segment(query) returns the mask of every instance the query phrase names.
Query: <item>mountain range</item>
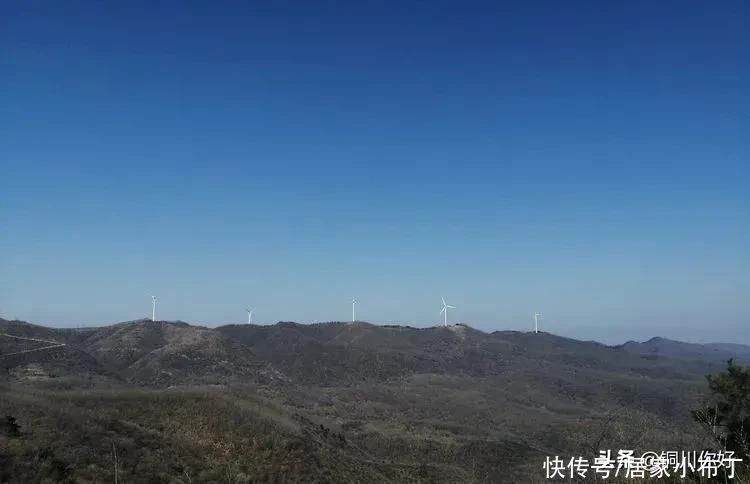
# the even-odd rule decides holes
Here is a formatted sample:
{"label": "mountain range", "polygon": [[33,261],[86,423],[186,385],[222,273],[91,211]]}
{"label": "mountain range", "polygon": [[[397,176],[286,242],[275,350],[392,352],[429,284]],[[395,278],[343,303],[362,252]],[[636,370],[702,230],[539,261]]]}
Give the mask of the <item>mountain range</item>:
{"label": "mountain range", "polygon": [[551,335],[510,331],[482,332],[465,325],[428,328],[338,322],[306,325],[283,321],[272,326],[232,325],[210,328],[178,322],[140,320],[96,328],[62,329],[0,319],[0,391],[9,397],[0,401],[0,412],[13,417],[24,433],[15,448],[0,447],[0,463],[27,477],[40,469],[23,463],[25,453],[48,449],[47,469],[60,481],[83,482],[111,472],[111,447],[120,448],[119,474],[140,482],[225,482],[217,476],[233,475],[231,482],[373,482],[542,482],[541,463],[547,455],[592,453],[594,446],[677,446],[701,442],[700,430],[691,422],[690,413],[707,396],[704,375],[720,371],[730,357],[741,363],[750,362],[750,346],[689,344],[661,338],[610,346]]}

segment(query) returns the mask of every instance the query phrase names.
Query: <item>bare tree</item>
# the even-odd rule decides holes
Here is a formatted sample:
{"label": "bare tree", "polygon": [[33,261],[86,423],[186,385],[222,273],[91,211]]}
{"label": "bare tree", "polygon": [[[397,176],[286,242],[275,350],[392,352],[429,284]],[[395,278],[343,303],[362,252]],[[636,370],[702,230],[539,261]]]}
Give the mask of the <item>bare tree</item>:
{"label": "bare tree", "polygon": [[114,442],[112,442],[112,447],[114,466],[114,484],[118,484],[118,461],[116,449]]}

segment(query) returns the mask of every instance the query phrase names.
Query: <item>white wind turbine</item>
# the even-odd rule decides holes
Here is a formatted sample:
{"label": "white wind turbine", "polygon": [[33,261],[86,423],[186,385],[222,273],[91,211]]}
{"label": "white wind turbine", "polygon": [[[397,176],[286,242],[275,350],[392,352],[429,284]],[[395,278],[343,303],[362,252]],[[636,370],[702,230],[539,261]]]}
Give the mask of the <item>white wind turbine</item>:
{"label": "white wind turbine", "polygon": [[246,310],[248,317],[248,324],[252,324],[252,316],[255,309],[256,308],[247,308]]}
{"label": "white wind turbine", "polygon": [[537,333],[538,333],[538,320],[541,319],[541,313],[537,312],[535,312],[534,315],[534,332]]}
{"label": "white wind turbine", "polygon": [[155,316],[157,296],[152,296],[152,322],[155,322],[156,320]]}
{"label": "white wind turbine", "polygon": [[352,304],[352,322],[354,322],[356,321],[355,314],[355,307],[357,302],[355,298],[352,298],[351,302]]}
{"label": "white wind turbine", "polygon": [[448,326],[447,321],[448,308],[454,309],[457,307],[450,305],[448,305],[443,297],[441,297],[442,302],[443,306],[440,313],[444,315],[444,326],[446,327]]}

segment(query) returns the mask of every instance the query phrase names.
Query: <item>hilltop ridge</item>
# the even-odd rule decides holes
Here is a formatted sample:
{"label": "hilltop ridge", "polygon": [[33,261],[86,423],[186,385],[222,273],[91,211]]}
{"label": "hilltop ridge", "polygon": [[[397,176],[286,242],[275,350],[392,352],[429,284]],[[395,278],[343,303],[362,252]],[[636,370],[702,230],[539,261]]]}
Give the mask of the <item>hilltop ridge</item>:
{"label": "hilltop ridge", "polygon": [[[310,324],[283,322],[272,325],[233,324],[211,328],[181,322],[138,320],[93,328],[77,329],[49,328],[21,321],[0,320],[0,333],[67,344],[66,352],[78,352],[91,358],[104,374],[141,385],[165,385],[207,383],[226,383],[237,379],[245,381],[287,381],[308,384],[329,384],[373,379],[381,381],[424,373],[488,376],[504,374],[510,371],[527,372],[536,367],[553,363],[560,369],[571,368],[654,376],[661,374],[689,378],[726,360],[731,352],[719,346],[688,344],[657,337],[643,343],[629,342],[618,347],[566,338],[543,332],[537,334],[514,331],[483,332],[466,325],[420,328],[393,325],[381,326],[365,322],[337,322]],[[0,356],[18,350],[18,341],[4,337],[0,342]],[[732,345],[734,356],[750,349]],[[28,357],[44,361],[45,353],[39,352]],[[678,366],[672,359],[682,360]]]}

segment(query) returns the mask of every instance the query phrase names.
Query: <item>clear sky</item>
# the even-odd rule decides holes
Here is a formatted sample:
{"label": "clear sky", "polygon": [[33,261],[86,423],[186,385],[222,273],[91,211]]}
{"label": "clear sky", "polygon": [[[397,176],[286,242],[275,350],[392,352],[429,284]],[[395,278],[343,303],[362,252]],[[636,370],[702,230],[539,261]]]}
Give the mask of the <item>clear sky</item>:
{"label": "clear sky", "polygon": [[93,325],[150,316],[152,294],[159,295],[159,317],[213,325],[245,320],[244,308],[253,305],[258,322],[347,320],[352,296],[358,297],[360,319],[426,326],[440,321],[440,296],[457,307],[450,318],[486,330],[531,328],[533,310],[544,313],[543,328],[562,335],[613,342],[658,335],[692,341],[720,340],[750,343],[750,28],[750,3],[743,1],[442,2],[67,2],[32,0],[0,5],[0,315],[53,325]]}

